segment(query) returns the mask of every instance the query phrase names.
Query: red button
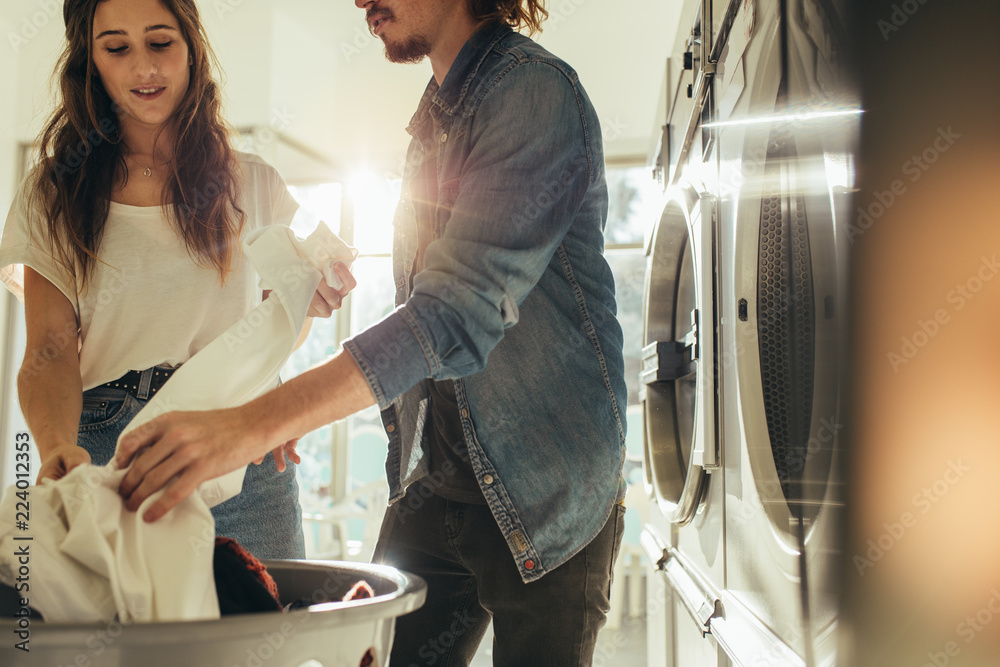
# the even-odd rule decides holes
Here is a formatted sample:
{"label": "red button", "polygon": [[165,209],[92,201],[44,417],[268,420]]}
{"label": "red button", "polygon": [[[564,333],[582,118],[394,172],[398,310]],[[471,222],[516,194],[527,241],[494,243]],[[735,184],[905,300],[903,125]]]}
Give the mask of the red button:
{"label": "red button", "polygon": [[526,569],[531,570],[533,569],[535,565],[533,561],[532,560],[529,560],[525,561],[524,566]]}

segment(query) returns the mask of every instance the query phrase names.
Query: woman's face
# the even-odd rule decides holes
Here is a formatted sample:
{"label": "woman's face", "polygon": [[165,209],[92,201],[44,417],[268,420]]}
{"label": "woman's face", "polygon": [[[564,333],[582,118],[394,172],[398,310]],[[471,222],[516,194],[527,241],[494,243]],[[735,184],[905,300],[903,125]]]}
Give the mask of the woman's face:
{"label": "woman's face", "polygon": [[172,118],[187,90],[190,78],[190,58],[188,46],[175,16],[157,0],[104,0],[97,5],[93,28],[93,58],[104,88],[120,109],[119,116],[124,126],[158,128]]}

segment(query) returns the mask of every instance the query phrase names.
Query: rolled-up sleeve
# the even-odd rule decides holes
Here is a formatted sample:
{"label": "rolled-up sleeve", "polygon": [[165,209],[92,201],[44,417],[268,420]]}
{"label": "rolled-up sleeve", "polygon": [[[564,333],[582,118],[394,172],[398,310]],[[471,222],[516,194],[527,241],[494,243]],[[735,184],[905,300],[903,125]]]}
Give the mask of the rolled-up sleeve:
{"label": "rolled-up sleeve", "polygon": [[518,309],[539,280],[570,227],[596,175],[590,141],[600,133],[594,117],[588,114],[572,74],[543,61],[518,64],[492,83],[474,113],[469,132],[468,154],[456,183],[443,183],[441,199],[452,208],[443,237],[428,245],[422,270],[415,276],[411,297],[384,319],[344,343],[363,370],[382,408],[424,378],[442,379],[464,377],[483,370],[490,352],[518,320]]}

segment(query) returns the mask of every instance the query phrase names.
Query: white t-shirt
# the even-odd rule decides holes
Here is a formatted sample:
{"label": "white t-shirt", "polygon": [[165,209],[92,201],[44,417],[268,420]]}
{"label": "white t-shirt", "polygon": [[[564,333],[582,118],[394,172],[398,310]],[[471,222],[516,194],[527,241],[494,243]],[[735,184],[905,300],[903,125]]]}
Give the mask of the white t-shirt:
{"label": "white t-shirt", "polygon": [[[244,259],[240,242],[234,246],[233,268],[223,288],[216,268],[197,265],[171,221],[171,207],[135,207],[112,202],[98,254],[103,263],[96,263],[86,290],[81,293],[75,273],[65,269],[52,255],[48,244],[44,212],[29,206],[24,185],[12,204],[0,241],[0,277],[11,291],[23,300],[23,273],[19,265],[27,265],[53,283],[74,305],[81,331],[80,365],[84,391],[116,379],[130,371],[161,365],[176,366],[186,361],[262,301],[255,272]],[[278,172],[261,158],[244,152],[235,154],[245,177],[241,205],[247,216],[244,235],[271,224],[290,224],[298,206]]]}

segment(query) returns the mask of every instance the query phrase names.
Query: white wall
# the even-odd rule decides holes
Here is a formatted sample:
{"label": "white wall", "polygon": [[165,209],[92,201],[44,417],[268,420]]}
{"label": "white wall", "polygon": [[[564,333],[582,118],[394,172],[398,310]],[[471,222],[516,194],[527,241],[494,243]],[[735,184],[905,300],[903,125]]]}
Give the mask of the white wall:
{"label": "white wall", "polygon": [[[289,25],[293,23],[314,36],[314,45],[306,54],[285,46],[275,56],[275,71],[286,77],[289,85],[281,90],[298,89],[292,97],[292,111],[301,115],[291,132],[294,137],[309,144],[350,169],[371,169],[378,173],[400,174],[410,136],[404,131],[432,74],[428,61],[411,66],[387,63],[381,42],[368,33],[362,12],[346,1],[317,4],[311,0],[291,0],[282,4],[281,14]],[[292,35],[292,27],[282,28],[282,35]]]}
{"label": "white wall", "polygon": [[[17,144],[20,137],[16,115],[18,95],[18,72],[20,60],[19,53],[10,46],[8,39],[4,39],[0,45],[0,84],[0,90],[12,93],[0,95],[0,210],[5,215],[10,204],[16,179],[15,170],[17,155]],[[13,26],[0,16],[0,35],[6,36],[14,32]]]}
{"label": "white wall", "polygon": [[268,97],[272,82],[272,58],[275,51],[273,29],[274,11],[268,3],[228,0],[210,3],[203,0],[200,4],[203,22],[206,32],[223,70],[221,81],[227,119],[236,127],[267,124],[270,114]]}
{"label": "white wall", "polygon": [[[18,141],[32,141],[41,130],[53,104],[52,84],[52,74],[63,43],[62,2],[51,4],[52,0],[36,0],[31,3],[20,3],[19,11],[7,10],[7,18],[14,25],[14,29],[25,41],[18,41],[17,86],[11,90],[17,90],[14,114]],[[11,49],[9,43],[0,48]],[[56,14],[51,12],[57,7]]]}
{"label": "white wall", "polygon": [[[274,12],[273,35],[274,48],[270,61],[272,85],[267,98],[270,106],[269,126],[300,141],[306,146],[315,147],[318,133],[329,124],[331,113],[337,103],[338,68],[328,65],[337,58],[333,47],[284,13],[279,10]],[[334,158],[333,154],[320,150]]]}
{"label": "white wall", "polygon": [[657,0],[642,2],[623,2],[619,0],[548,0],[549,19],[543,24],[544,32],[537,38],[540,43],[576,70],[600,117],[605,143],[606,159],[645,157],[658,135],[662,122],[656,112],[665,74],[666,59],[671,51],[676,34],[681,4],[680,0]]}

